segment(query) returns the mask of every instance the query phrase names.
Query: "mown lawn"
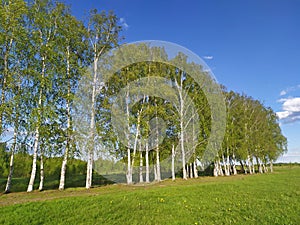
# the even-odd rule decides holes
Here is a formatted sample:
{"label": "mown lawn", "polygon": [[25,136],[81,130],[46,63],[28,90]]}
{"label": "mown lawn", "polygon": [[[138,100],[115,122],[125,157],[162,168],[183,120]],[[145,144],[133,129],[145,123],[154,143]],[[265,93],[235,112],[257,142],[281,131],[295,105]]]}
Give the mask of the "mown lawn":
{"label": "mown lawn", "polygon": [[228,177],[203,177],[186,181],[180,180],[173,182],[169,180],[157,184],[128,186],[124,185],[111,185],[85,190],[81,188],[71,188],[64,191],[50,191],[27,193],[14,193],[0,196],[0,224],[300,224],[300,166],[285,167],[276,167],[275,173],[269,174],[243,175]]}

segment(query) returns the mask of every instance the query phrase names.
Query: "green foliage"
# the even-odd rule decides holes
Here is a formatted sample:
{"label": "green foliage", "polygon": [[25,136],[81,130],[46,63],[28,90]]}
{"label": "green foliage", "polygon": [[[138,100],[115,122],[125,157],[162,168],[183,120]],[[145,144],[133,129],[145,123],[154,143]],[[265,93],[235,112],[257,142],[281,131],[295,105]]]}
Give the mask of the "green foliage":
{"label": "green foliage", "polygon": [[0,177],[4,177],[8,175],[9,156],[9,155],[6,148],[6,143],[0,143]]}

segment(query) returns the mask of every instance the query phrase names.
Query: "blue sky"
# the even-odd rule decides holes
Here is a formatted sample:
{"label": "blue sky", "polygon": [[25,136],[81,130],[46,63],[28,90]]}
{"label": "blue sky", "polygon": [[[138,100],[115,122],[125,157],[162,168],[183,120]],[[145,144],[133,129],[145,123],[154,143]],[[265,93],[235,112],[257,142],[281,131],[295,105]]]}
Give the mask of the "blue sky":
{"label": "blue sky", "polygon": [[89,0],[79,1],[65,0],[64,2],[71,5],[73,14],[82,20],[90,8],[96,8],[100,10],[114,10],[124,27],[125,42],[130,42],[144,40],[160,40],[172,42],[184,46],[198,55],[209,65],[218,81],[229,89],[249,95],[264,102],[266,106],[270,106],[277,112],[281,119],[281,128],[289,143],[289,150],[287,154],[279,159],[279,161],[292,162],[296,161],[300,162],[300,24],[300,1],[290,0],[198,0],[159,0],[146,1],[140,0]]}

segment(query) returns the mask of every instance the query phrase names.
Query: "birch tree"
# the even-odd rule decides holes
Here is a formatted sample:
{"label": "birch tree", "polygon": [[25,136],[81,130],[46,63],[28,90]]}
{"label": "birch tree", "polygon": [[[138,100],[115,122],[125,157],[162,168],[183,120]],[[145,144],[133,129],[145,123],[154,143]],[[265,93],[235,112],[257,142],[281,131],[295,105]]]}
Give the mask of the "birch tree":
{"label": "birch tree", "polygon": [[[98,73],[98,64],[101,56],[106,52],[112,48],[117,46],[120,38],[119,35],[121,28],[118,24],[118,20],[116,16],[113,12],[105,13],[106,12],[97,13],[97,10],[92,10],[89,17],[88,24],[88,29],[86,37],[89,43],[89,50],[92,56],[92,73],[91,80],[92,84],[91,101],[90,118],[89,137],[90,143],[87,155],[87,167],[86,184],[86,188],[89,189],[92,185],[92,175],[93,171],[94,151],[95,127],[95,106],[96,102],[97,92],[103,88],[103,86],[101,82],[101,78]],[[95,86],[99,81],[100,87]]]}
{"label": "birch tree", "polygon": [[26,4],[22,1],[2,1],[0,7],[0,40],[1,50],[0,55],[3,56],[3,61],[0,59],[1,67],[0,65],[1,89],[0,112],[0,137],[3,130],[3,120],[5,117],[5,122],[12,127],[13,131],[12,143],[10,149],[10,154],[9,173],[5,190],[5,193],[9,193],[11,188],[14,165],[14,156],[17,146],[17,139],[19,131],[22,98],[25,98],[21,89],[24,74],[25,54],[26,31],[25,30],[25,21],[24,21],[27,11]]}
{"label": "birch tree", "polygon": [[65,140],[65,149],[63,155],[63,159],[61,169],[59,186],[59,190],[63,190],[65,185],[65,177],[68,159],[72,146],[74,146],[72,120],[72,104],[76,87],[86,61],[85,58],[86,57],[85,48],[87,47],[83,37],[84,37],[85,28],[84,28],[83,24],[70,14],[69,9],[65,8],[65,6],[61,5],[64,9],[63,10],[62,18],[58,26],[59,43],[61,44],[60,55],[62,64],[61,69],[61,75],[57,77],[57,89],[60,89],[59,95],[60,99],[60,105],[58,111],[63,106],[64,112],[61,118],[64,131],[66,139]]}
{"label": "birch tree", "polygon": [[[35,108],[32,113],[31,118],[34,135],[33,158],[31,174],[27,190],[27,192],[31,192],[33,189],[34,182],[36,175],[38,152],[40,141],[40,130],[41,126],[47,117],[51,116],[53,108],[49,99],[51,96],[53,77],[56,71],[53,71],[54,65],[57,60],[55,53],[57,27],[59,20],[61,11],[51,1],[45,0],[37,0],[29,6],[29,18],[28,16],[30,45],[31,53],[31,61],[30,65],[31,67],[32,81],[34,84],[32,88],[32,94],[34,95],[32,104],[33,104]],[[41,166],[41,182],[39,188],[41,191],[43,188],[43,169]],[[43,152],[41,155],[41,165],[43,165]]]}

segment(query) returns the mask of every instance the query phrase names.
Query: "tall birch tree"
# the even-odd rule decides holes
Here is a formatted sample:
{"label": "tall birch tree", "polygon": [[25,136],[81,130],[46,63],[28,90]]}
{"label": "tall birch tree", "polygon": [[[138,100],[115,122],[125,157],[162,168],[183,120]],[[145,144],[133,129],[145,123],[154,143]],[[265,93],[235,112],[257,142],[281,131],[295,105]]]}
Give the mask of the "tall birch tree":
{"label": "tall birch tree", "polygon": [[[119,35],[121,28],[118,24],[118,19],[115,14],[111,11],[108,13],[104,12],[98,13],[97,10],[91,10],[88,21],[87,33],[86,38],[89,43],[89,50],[92,57],[91,63],[92,65],[91,83],[92,83],[91,101],[90,116],[89,139],[89,148],[87,154],[87,164],[86,187],[87,189],[91,188],[92,184],[93,163],[94,159],[94,151],[95,127],[96,123],[95,122],[96,102],[97,94],[104,86],[103,82],[101,82],[101,74],[98,73],[98,68],[100,61],[100,57],[106,52],[112,48],[116,47],[120,39]],[[99,88],[96,84],[100,84]]]}

